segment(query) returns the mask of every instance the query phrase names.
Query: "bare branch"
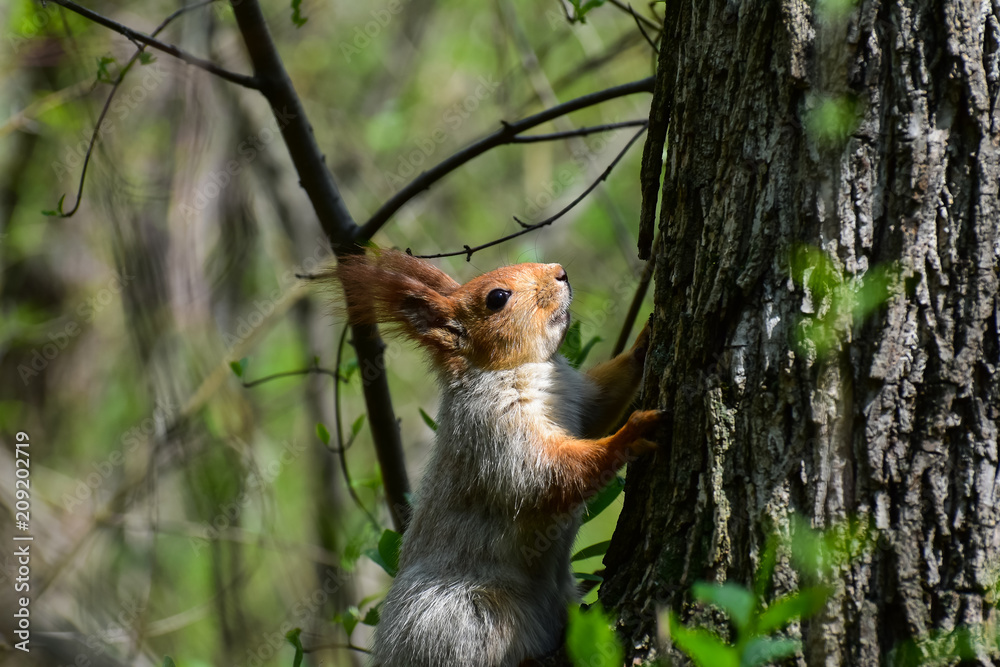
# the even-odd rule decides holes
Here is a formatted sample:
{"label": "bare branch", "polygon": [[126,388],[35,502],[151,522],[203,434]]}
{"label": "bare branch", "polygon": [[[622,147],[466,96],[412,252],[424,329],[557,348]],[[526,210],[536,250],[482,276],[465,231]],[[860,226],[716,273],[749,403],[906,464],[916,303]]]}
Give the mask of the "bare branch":
{"label": "bare branch", "polygon": [[655,42],[646,31],[641,20],[641,18],[629,4],[628,7],[628,11],[630,12],[636,23],[637,27],[644,38],[656,54],[659,54],[659,49]]}
{"label": "bare branch", "polygon": [[[494,246],[551,224],[572,209],[609,176],[613,169],[647,128],[645,121],[642,128],[629,141],[597,179],[586,189],[564,208],[552,216],[540,222],[529,224],[522,221],[515,216],[514,220],[523,228],[519,231],[473,248],[465,244],[464,250],[430,255],[414,255],[419,258],[430,259],[466,255],[466,260],[471,261],[472,253]],[[406,252],[412,254],[411,249],[407,247]]]}
{"label": "bare branch", "polygon": [[648,120],[642,119],[584,127],[572,130],[537,135],[517,136],[511,143],[518,144],[560,140],[561,139],[584,136],[600,132],[608,131],[628,127],[644,127],[648,124]]}
{"label": "bare branch", "polygon": [[50,0],[54,3],[61,6],[126,37],[132,41],[146,45],[175,57],[189,64],[209,72],[226,80],[251,89],[259,89],[259,83],[255,77],[235,73],[225,69],[211,62],[188,53],[175,46],[158,41],[152,37],[111,20],[70,0]]}
{"label": "bare branch", "polygon": [[340,385],[341,379],[339,375],[342,361],[342,355],[347,333],[349,326],[344,326],[338,343],[335,364],[336,372],[334,379],[335,426],[337,441],[337,450],[346,487],[355,504],[360,508],[375,528],[381,533],[381,527],[376,519],[363,504],[352,483],[346,460],[346,450],[353,441],[353,435],[350,443],[345,443],[343,435],[342,418],[340,399]]}
{"label": "bare branch", "polygon": [[[96,122],[88,146],[83,163],[77,193],[76,202],[71,210],[67,212],[62,212],[62,199],[60,205],[59,217],[67,218],[73,216],[79,208],[82,200],[82,194],[89,162],[104,120],[110,108],[111,102],[128,72],[145,51],[147,45],[139,44],[136,52],[122,69],[115,81]],[[167,27],[173,20],[185,13],[211,4],[217,0],[206,0],[180,8],[166,17],[152,33],[153,38]]]}
{"label": "bare branch", "polygon": [[[271,105],[301,183],[313,206],[321,226],[338,256],[358,251],[358,228],[346,206],[320,151],[300,100],[279,56],[257,0],[232,1],[234,13],[260,84],[259,88]],[[386,378],[384,354],[385,346],[375,326],[352,326],[352,336],[359,363],[364,372],[362,385],[369,417],[369,426],[383,475],[383,483],[396,530],[405,531],[409,516],[408,496],[409,486],[401,438]]]}
{"label": "bare branch", "polygon": [[650,284],[655,266],[655,256],[644,263],[640,279],[626,315],[618,338],[611,354],[612,359],[623,351],[630,335],[639,311]]}
{"label": "bare branch", "polygon": [[[637,14],[631,6],[630,4],[626,4],[618,0],[608,0],[609,3],[621,10],[631,14],[635,19],[637,23],[645,23],[646,26],[658,32],[662,30],[662,26],[644,16]],[[643,30],[641,25],[639,25],[640,30]]]}
{"label": "bare branch", "polygon": [[243,381],[241,385],[245,388],[250,388],[261,385],[274,380],[286,377],[299,376],[313,374],[320,374],[327,375],[337,380],[338,376],[334,371],[314,366],[308,368],[292,371],[280,372],[254,380],[250,382]]}
{"label": "bare branch", "polygon": [[496,146],[512,143],[518,134],[563,115],[616,98],[641,92],[652,92],[653,77],[644,79],[579,97],[513,123],[503,122],[501,129],[461,150],[421,174],[400,190],[378,209],[361,228],[357,238],[361,241],[370,239],[388,220],[398,210],[411,199],[462,165]]}

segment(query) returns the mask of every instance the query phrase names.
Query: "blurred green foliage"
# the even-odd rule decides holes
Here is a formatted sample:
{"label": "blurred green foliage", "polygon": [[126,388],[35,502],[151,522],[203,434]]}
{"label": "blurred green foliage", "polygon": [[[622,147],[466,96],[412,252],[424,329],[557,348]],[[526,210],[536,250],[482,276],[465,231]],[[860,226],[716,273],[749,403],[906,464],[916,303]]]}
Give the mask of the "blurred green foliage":
{"label": "blurred green foliage", "polygon": [[789,256],[790,273],[793,283],[807,294],[806,313],[795,328],[795,344],[804,353],[822,357],[834,351],[847,341],[852,328],[861,324],[865,319],[888,301],[899,289],[898,268],[891,264],[875,266],[858,277],[851,277],[841,272],[835,259],[822,250],[811,246],[800,245],[793,248]]}
{"label": "blurred green foliage", "polygon": [[[785,539],[774,534],[769,537],[760,556],[751,589],[732,582],[713,583],[699,582],[690,589],[693,601],[721,610],[731,625],[736,641],[728,641],[711,629],[682,624],[676,612],[669,610],[661,616],[661,627],[667,628],[671,641],[700,667],[755,667],[780,661],[793,656],[801,650],[801,640],[781,633],[796,619],[805,620],[821,611],[826,604],[839,568],[874,547],[875,535],[868,523],[855,519],[838,523],[824,531],[813,530],[802,518],[794,516]],[[800,588],[768,600],[779,550],[787,552],[799,575]]]}

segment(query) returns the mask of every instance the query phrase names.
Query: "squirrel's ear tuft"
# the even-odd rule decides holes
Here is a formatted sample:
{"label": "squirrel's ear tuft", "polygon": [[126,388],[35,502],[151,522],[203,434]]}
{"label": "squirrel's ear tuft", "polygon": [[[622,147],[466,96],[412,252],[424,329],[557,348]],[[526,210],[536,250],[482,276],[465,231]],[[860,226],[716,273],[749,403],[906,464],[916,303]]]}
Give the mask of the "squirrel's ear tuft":
{"label": "squirrel's ear tuft", "polygon": [[331,273],[339,279],[344,289],[348,317],[352,323],[361,324],[387,323],[399,325],[403,333],[423,344],[440,349],[445,342],[442,336],[454,316],[454,306],[448,296],[461,285],[429,263],[398,251],[379,251],[368,255],[349,256],[341,259]]}

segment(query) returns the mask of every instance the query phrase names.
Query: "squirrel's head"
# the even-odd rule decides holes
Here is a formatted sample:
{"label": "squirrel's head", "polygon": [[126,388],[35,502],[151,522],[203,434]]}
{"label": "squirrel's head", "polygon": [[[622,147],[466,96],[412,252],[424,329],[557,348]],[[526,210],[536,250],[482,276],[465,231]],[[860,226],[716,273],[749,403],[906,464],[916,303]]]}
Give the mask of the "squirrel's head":
{"label": "squirrel's head", "polygon": [[555,355],[568,327],[571,290],[566,273],[560,265],[527,263],[499,268],[461,285],[428,262],[397,251],[379,251],[371,254],[345,257],[333,271],[344,287],[349,317],[353,323],[385,323],[397,325],[398,331],[417,342],[431,353],[434,363],[443,370],[456,373],[471,367],[493,370],[512,368],[528,363],[544,361]]}

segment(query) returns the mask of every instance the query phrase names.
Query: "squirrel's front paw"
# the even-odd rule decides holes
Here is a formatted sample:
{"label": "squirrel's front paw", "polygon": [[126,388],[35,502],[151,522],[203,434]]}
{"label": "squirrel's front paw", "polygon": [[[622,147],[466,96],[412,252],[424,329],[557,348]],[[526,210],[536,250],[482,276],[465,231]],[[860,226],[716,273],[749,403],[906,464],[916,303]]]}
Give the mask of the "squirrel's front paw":
{"label": "squirrel's front paw", "polygon": [[634,455],[640,455],[657,450],[657,444],[650,440],[641,437],[632,443],[629,448],[630,452]]}
{"label": "squirrel's front paw", "polygon": [[640,438],[652,434],[658,426],[663,423],[666,415],[665,411],[659,410],[643,410],[633,412],[629,418],[626,426],[633,432],[636,438]]}

